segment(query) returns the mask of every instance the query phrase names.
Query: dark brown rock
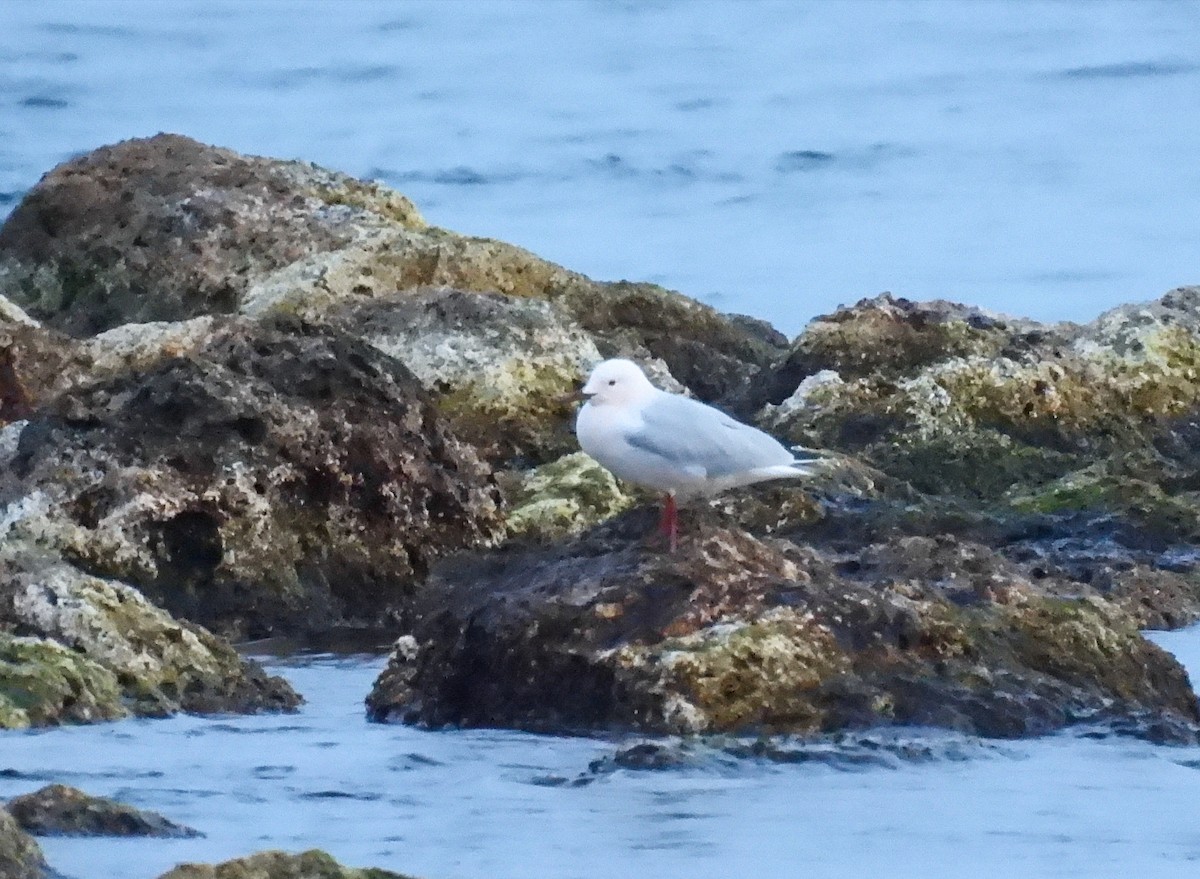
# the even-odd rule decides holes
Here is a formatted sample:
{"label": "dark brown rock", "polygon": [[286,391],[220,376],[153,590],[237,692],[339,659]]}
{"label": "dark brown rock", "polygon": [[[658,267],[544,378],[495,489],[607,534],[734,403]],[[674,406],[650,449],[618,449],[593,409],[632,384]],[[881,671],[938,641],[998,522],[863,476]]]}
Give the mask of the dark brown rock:
{"label": "dark brown rock", "polygon": [[649,510],[631,512],[560,548],[499,551],[444,563],[427,586],[416,627],[399,643],[367,702],[370,717],[433,725],[506,726],[543,731],[615,729],[660,732],[819,732],[893,724],[933,725],[993,737],[1037,735],[1071,724],[1136,719],[1136,730],[1158,721],[1191,739],[1200,714],[1186,675],[1173,658],[1140,636],[1135,620],[1101,599],[1062,597],[992,550],[946,538],[899,538],[850,553],[827,553],[774,539],[756,539],[709,512],[692,512],[678,556],[644,548],[640,537],[651,525]]}
{"label": "dark brown rock", "polygon": [[5,808],[25,831],[36,835],[49,836],[141,836],[178,838],[200,836],[197,830],[174,823],[156,812],[140,810],[108,798],[91,796],[78,789],[60,784],[53,784],[10,800]]}
{"label": "dark brown rock", "polygon": [[62,396],[40,410],[22,432],[12,468],[21,494],[51,489],[58,501],[15,523],[16,534],[35,532],[83,570],[133,584],[173,612],[238,637],[325,629],[340,623],[378,622],[401,610],[433,559],[448,551],[493,540],[499,529],[498,496],[489,474],[470,449],[453,438],[419,384],[403,366],[360,341],[298,322],[262,324],[235,321],[215,330],[189,357],[165,358],[147,370],[120,373]]}
{"label": "dark brown rock", "polygon": [[[23,198],[0,229],[0,261],[11,275],[5,292],[37,318],[77,336],[91,335],[121,324],[236,312],[248,280],[318,252],[334,250],[352,238],[345,225],[353,210],[338,207],[371,200],[374,187],[304,165],[243,156],[176,135],[162,134],[150,138],[129,140],[75,158],[53,169]],[[396,214],[397,222],[424,225],[410,205],[411,215]]]}

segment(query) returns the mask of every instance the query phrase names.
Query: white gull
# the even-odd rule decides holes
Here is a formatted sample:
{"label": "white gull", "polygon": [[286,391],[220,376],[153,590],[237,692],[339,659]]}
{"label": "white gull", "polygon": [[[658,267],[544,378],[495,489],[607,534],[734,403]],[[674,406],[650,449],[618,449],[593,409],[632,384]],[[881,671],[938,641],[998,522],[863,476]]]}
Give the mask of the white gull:
{"label": "white gull", "polygon": [[576,432],[581,448],[618,478],[665,493],[661,530],[673,553],[677,543],[677,500],[713,495],[725,490],[768,480],[803,477],[812,474],[805,466],[815,461],[799,459],[773,437],[696,400],[656,389],[638,366],[630,360],[612,359],[597,364],[580,394],[587,399],[577,415]]}

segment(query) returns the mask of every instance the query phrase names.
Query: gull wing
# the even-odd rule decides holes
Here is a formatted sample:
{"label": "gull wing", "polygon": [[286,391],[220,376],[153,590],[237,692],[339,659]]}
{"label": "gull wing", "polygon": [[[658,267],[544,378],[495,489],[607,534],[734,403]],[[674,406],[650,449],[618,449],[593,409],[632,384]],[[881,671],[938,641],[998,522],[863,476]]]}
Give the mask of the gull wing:
{"label": "gull wing", "polygon": [[771,436],[756,428],[739,422],[711,406],[678,395],[661,392],[641,411],[642,425],[625,436],[629,445],[663,458],[674,466],[703,472],[708,479],[718,479],[773,466],[785,466],[797,463],[793,454]]}

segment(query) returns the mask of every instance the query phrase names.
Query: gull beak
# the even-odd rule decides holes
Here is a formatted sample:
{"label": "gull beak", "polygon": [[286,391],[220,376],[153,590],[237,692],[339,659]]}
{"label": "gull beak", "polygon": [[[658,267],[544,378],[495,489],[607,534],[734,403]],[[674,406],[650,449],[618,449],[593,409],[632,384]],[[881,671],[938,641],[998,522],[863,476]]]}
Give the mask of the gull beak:
{"label": "gull beak", "polygon": [[592,395],[585,393],[581,388],[556,398],[558,402],[564,405],[574,404],[580,402],[585,401]]}

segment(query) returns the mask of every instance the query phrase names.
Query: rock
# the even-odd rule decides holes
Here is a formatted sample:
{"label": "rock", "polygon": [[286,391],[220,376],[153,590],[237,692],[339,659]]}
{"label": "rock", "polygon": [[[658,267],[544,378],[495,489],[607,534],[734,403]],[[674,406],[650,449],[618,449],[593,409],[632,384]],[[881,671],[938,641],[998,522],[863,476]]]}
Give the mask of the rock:
{"label": "rock", "polygon": [[752,413],[767,403],[778,404],[790,396],[805,378],[829,371],[848,381],[864,378],[908,376],[932,363],[963,356],[995,357],[1018,352],[1045,331],[1033,323],[946,301],[915,302],[885,294],[813,319],[784,358],[747,388],[739,402],[743,410]]}
{"label": "rock", "polygon": [[305,164],[246,157],[174,135],[125,141],[73,159],[51,171],[23,198],[0,229],[0,267],[4,290],[33,316],[77,336],[91,335],[124,323],[179,319],[235,312],[250,281],[316,252],[329,252],[347,244],[365,227],[424,228],[424,222],[413,206],[398,194]]}
{"label": "rock", "polygon": [[57,389],[82,375],[91,365],[75,341],[62,334],[41,326],[10,301],[0,295],[0,426],[27,418],[39,401],[49,396]]}
{"label": "rock", "polygon": [[601,357],[592,338],[552,302],[511,296],[439,289],[386,295],[334,311],[327,316],[331,322],[405,364],[433,395],[457,437],[471,443],[488,460],[509,466],[544,462],[578,448],[573,432],[573,412],[562,398],[579,387],[580,379]]}
{"label": "rock", "polygon": [[107,798],[91,796],[78,789],[60,784],[53,784],[11,799],[5,808],[26,832],[44,836],[138,836],[180,838],[201,836],[196,830],[175,823],[152,811],[143,811]]}
{"label": "rock", "polygon": [[[869,542],[882,533],[924,535],[947,533],[993,545],[1014,559],[1030,561],[1074,582],[1077,594],[1104,594],[1113,571],[1156,565],[1180,573],[1196,570],[1199,557],[1189,549],[1200,535],[1200,388],[1200,288],[1182,288],[1152,303],[1115,309],[1087,325],[1044,326],[943,303],[912,303],[887,297],[863,302],[811,324],[779,367],[755,381],[749,396],[767,402],[759,423],[791,442],[837,450],[883,476],[884,494],[846,504],[828,495],[826,534],[838,528]],[[1200,618],[1200,591],[1176,582],[1167,601],[1144,606],[1146,622]],[[902,499],[895,486],[908,485],[911,497]]]}
{"label": "rock", "polygon": [[10,538],[59,556],[88,573],[134,586],[172,612],[239,638],[328,628],[341,622],[377,622],[400,612],[431,561],[445,552],[494,540],[501,532],[498,491],[471,449],[453,438],[417,381],[404,367],[367,345],[329,329],[289,321],[261,322],[224,321],[202,342],[188,342],[189,356],[163,357],[144,369],[132,368],[62,394],[34,413],[21,432],[1,501],[9,501],[6,528]]}
{"label": "rock", "polygon": [[18,637],[0,631],[0,728],[12,729],[69,723],[89,723],[117,719],[128,716],[119,681],[112,670],[93,660],[52,640],[26,636]]}
{"label": "rock", "polygon": [[159,877],[159,879],[412,879],[401,874],[379,869],[357,869],[340,866],[331,856],[320,850],[310,850],[297,855],[276,851],[261,852],[244,858],[227,861],[217,865],[185,864],[178,866]]}
{"label": "rock", "polygon": [[52,875],[46,865],[40,847],[32,837],[20,828],[15,819],[4,810],[0,808],[0,874],[7,879],[49,879]]}
{"label": "rock", "polygon": [[507,521],[509,535],[548,542],[576,534],[629,508],[635,503],[635,497],[623,490],[611,473],[583,452],[577,452],[516,476],[516,484],[507,490],[510,506]]}
{"label": "rock", "polygon": [[0,635],[0,653],[7,661],[0,669],[0,697],[6,696],[21,711],[6,722],[0,713],[0,726],[44,725],[117,719],[131,713],[142,716],[161,716],[178,712],[215,713],[292,709],[301,700],[282,678],[267,675],[257,663],[241,659],[228,643],[195,624],[177,621],[127,585],[85,574],[67,563],[16,550],[10,540],[0,550],[0,620],[39,637],[15,638]]}
{"label": "rock", "polygon": [[1146,730],[1158,720],[1192,738],[1200,714],[1185,673],[1173,658],[1140,636],[1135,620],[1101,598],[1065,598],[1072,585],[1045,576],[1038,582],[993,550],[948,539],[897,538],[851,552],[826,552],[781,540],[753,538],[715,511],[700,511],[685,519],[681,553],[673,557],[643,549],[639,539],[652,521],[642,508],[588,532],[569,544],[551,548],[509,548],[448,561],[434,572],[410,635],[400,640],[368,699],[369,717],[428,725],[501,726],[548,732],[613,729],[660,733],[815,733],[883,725],[927,725],[993,737],[1039,735],[1071,724],[1129,720],[1128,730]]}
{"label": "rock", "polygon": [[730,318],[684,296],[650,284],[598,283],[508,244],[429,227],[405,197],[377,184],[362,182],[308,164],[247,157],[175,135],[163,134],[105,147],[56,167],[25,196],[0,229],[0,291],[36,318],[76,336],[92,335],[125,323],[183,320],[206,315],[283,313],[316,320],[337,305],[392,296],[397,292],[440,288],[554,302],[560,312],[595,339],[603,356],[623,354],[664,361],[672,373],[705,400],[730,395],[782,352],[779,336],[744,318]]}

